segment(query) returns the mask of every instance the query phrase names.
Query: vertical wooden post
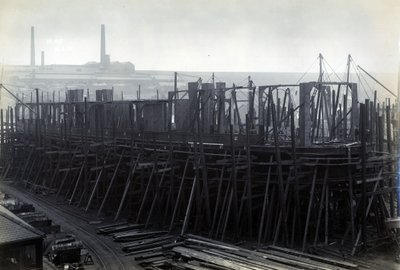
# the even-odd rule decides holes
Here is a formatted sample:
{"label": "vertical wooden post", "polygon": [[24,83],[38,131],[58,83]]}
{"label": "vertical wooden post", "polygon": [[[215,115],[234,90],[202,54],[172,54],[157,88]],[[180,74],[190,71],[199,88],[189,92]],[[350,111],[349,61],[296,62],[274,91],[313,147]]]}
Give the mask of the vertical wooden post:
{"label": "vertical wooden post", "polygon": [[367,197],[366,196],[366,128],[365,121],[366,119],[365,106],[364,104],[360,104],[360,127],[361,149],[361,154],[362,176],[362,189],[361,204],[362,222],[361,220],[362,228],[362,241],[365,248],[366,246],[366,201]]}
{"label": "vertical wooden post", "polygon": [[[247,175],[247,200],[248,228],[249,236],[252,237],[252,221],[253,217],[252,212],[253,211],[252,204],[252,184],[251,163],[251,158],[250,137],[250,133],[249,135],[250,126],[252,125],[251,120],[252,122],[251,116],[247,115],[246,120],[246,155],[247,167],[246,171]],[[250,109],[254,110],[254,107]]]}
{"label": "vertical wooden post", "polygon": [[226,86],[224,82],[217,82],[216,84],[218,99],[218,114],[217,118],[218,124],[218,133],[220,134],[224,134],[226,131],[226,125],[225,106],[225,92],[224,90]]}
{"label": "vertical wooden post", "polygon": [[258,90],[258,124],[259,128],[258,132],[260,139],[260,143],[263,144],[264,144],[265,126],[265,104],[263,101],[264,92],[266,88],[264,86],[263,88],[259,87]]}
{"label": "vertical wooden post", "polygon": [[311,144],[311,126],[310,103],[310,94],[311,90],[314,85],[314,83],[301,83],[300,86],[300,102],[299,107],[300,105],[299,112],[299,128],[300,142],[301,146],[310,146]]}
{"label": "vertical wooden post", "polygon": [[35,120],[36,126],[36,139],[39,145],[41,144],[40,133],[40,116],[39,93],[39,89],[37,88],[35,89],[36,93],[36,122]]}
{"label": "vertical wooden post", "polygon": [[351,131],[352,137],[354,141],[358,139],[356,136],[355,131],[359,129],[359,122],[358,124],[359,118],[358,100],[357,85],[356,83],[351,83],[351,93],[352,99],[351,118]]}
{"label": "vertical wooden post", "polygon": [[[388,100],[388,104],[386,107],[386,123],[387,143],[387,150],[389,154],[392,154],[392,140],[391,131],[392,133],[391,126],[391,120],[390,103],[390,99]],[[395,217],[395,211],[394,200],[393,191],[391,191],[389,195],[390,205],[390,217]],[[392,165],[390,164],[388,165],[389,177],[389,188],[393,188],[393,179],[391,175],[392,175]]]}
{"label": "vertical wooden post", "polygon": [[4,162],[5,161],[4,156],[4,146],[5,139],[4,128],[3,113],[3,109],[1,109],[0,112],[0,120],[1,128],[0,126],[1,134],[1,155],[0,160],[1,158],[1,163],[3,166],[5,165]]}
{"label": "vertical wooden post", "polygon": [[279,141],[278,139],[277,118],[275,109],[275,105],[272,103],[271,105],[272,113],[273,131],[275,152],[277,164],[278,182],[279,190],[280,206],[280,210],[282,214],[284,229],[284,238],[286,242],[286,245],[288,245],[288,230],[286,220],[287,220],[286,207],[286,203],[284,193],[284,189],[282,171],[281,157]]}
{"label": "vertical wooden post", "polygon": [[[343,103],[343,113],[344,123],[343,121],[344,136],[345,140],[347,137],[347,133],[348,127],[347,122],[347,108],[348,106],[347,101],[348,103],[349,89],[350,72],[351,56],[349,53],[347,63],[346,83],[346,89],[344,98]],[[353,123],[353,118],[351,118],[351,123]],[[354,133],[352,133],[353,135],[354,137]],[[353,104],[352,105],[353,107]]]}

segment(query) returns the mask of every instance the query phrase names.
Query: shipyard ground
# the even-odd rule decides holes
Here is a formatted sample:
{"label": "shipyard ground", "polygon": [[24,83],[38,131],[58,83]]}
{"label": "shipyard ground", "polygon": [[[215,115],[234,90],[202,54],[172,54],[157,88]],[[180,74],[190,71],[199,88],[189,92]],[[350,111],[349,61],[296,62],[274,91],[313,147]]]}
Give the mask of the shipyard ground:
{"label": "shipyard ground", "polygon": [[[66,203],[57,202],[49,195],[39,194],[33,193],[15,185],[9,181],[2,181],[0,184],[0,190],[20,200],[34,205],[37,210],[46,213],[46,215],[60,225],[63,232],[72,234],[81,240],[91,253],[94,260],[94,265],[90,266],[85,266],[85,269],[143,269],[136,264],[133,258],[127,256],[122,252],[119,244],[114,242],[109,237],[99,236],[96,232],[96,227],[111,222],[105,219],[98,219],[90,212],[84,213],[82,209],[79,209]],[[384,247],[383,248],[363,253],[349,260],[359,265],[361,269],[381,269],[396,270],[400,269],[400,265],[395,262],[396,248]],[[44,269],[53,269],[50,264],[44,262]]]}
{"label": "shipyard ground", "polygon": [[73,207],[60,203],[56,203],[50,198],[45,198],[36,194],[29,193],[18,189],[9,182],[0,182],[0,190],[24,202],[29,203],[34,205],[35,209],[44,213],[56,223],[59,224],[64,232],[72,234],[82,241],[93,257],[94,262],[94,266],[85,266],[85,269],[134,269],[134,262],[128,257],[124,256],[119,246],[110,239],[105,237],[100,237],[97,235],[95,230],[96,226],[89,224],[90,218],[90,214],[84,214],[77,209],[73,209]]}

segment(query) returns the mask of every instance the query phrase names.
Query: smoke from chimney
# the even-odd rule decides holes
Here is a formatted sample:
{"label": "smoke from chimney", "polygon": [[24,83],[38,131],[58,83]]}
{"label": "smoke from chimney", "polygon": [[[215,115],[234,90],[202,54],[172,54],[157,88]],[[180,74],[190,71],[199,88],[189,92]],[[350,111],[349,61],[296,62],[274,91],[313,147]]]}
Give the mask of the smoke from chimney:
{"label": "smoke from chimney", "polygon": [[44,66],[45,56],[44,51],[41,51],[41,66],[43,67]]}

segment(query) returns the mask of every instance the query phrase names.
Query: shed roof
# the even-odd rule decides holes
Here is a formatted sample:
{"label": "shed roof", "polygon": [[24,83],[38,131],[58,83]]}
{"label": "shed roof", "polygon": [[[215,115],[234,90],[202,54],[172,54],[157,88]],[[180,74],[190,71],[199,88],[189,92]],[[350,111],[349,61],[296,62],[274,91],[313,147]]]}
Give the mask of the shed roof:
{"label": "shed roof", "polygon": [[45,237],[45,234],[36,229],[21,219],[4,207],[0,205],[0,245],[11,244],[28,240],[40,239]]}

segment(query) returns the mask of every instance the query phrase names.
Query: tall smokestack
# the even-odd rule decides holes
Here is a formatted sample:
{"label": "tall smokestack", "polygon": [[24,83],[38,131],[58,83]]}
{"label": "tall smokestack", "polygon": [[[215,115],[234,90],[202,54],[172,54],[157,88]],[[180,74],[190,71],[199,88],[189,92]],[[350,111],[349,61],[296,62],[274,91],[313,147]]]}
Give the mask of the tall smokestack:
{"label": "tall smokestack", "polygon": [[31,62],[31,66],[35,66],[35,45],[34,32],[34,28],[32,25],[31,30]]}
{"label": "tall smokestack", "polygon": [[105,44],[105,25],[103,24],[101,24],[101,48],[100,63],[103,65],[105,65],[106,61],[106,57]]}
{"label": "tall smokestack", "polygon": [[41,66],[43,67],[44,66],[45,56],[44,51],[41,51]]}

